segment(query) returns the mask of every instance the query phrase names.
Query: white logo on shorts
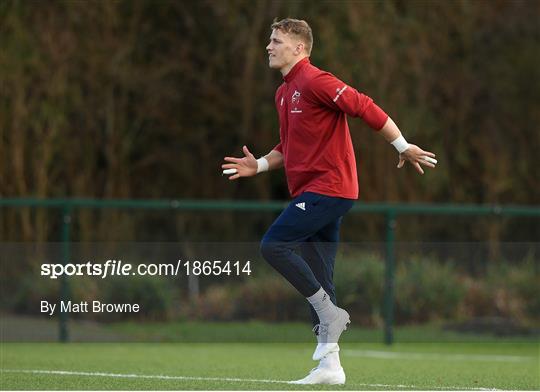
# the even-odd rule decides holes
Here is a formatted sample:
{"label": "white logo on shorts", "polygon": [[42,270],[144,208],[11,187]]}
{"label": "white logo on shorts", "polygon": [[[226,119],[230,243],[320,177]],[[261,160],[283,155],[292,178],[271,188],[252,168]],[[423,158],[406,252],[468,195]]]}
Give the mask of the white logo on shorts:
{"label": "white logo on shorts", "polygon": [[298,203],[294,205],[304,211],[306,210],[305,206],[305,202],[300,202],[302,203]]}

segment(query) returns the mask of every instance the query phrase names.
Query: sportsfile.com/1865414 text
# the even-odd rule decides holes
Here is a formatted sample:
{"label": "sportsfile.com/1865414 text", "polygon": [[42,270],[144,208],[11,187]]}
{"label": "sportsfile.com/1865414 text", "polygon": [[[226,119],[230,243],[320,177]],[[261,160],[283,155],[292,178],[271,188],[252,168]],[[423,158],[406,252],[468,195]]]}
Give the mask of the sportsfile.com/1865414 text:
{"label": "sportsfile.com/1865414 text", "polygon": [[215,260],[195,261],[185,260],[178,260],[176,264],[170,263],[162,263],[136,264],[126,263],[121,260],[108,260],[103,263],[69,263],[65,264],[59,263],[43,263],[41,266],[41,275],[53,279],[63,276],[96,276],[102,279],[111,276],[177,276],[181,275],[210,276],[230,276],[251,275],[251,264],[250,260],[243,261]]}

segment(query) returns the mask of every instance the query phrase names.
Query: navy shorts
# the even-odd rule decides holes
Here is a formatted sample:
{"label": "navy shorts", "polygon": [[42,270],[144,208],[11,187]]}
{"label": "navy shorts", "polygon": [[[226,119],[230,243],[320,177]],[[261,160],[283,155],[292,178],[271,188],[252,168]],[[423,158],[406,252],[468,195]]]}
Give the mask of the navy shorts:
{"label": "navy shorts", "polygon": [[[264,236],[261,242],[261,252],[266,260],[271,265],[291,283],[300,293],[306,297],[313,295],[322,287],[327,292],[334,303],[336,303],[335,290],[333,282],[333,273],[339,238],[339,230],[343,215],[347,213],[354,204],[354,200],[327,196],[310,192],[305,192],[294,199],[275,221]],[[313,324],[318,324],[318,317],[312,308]]]}

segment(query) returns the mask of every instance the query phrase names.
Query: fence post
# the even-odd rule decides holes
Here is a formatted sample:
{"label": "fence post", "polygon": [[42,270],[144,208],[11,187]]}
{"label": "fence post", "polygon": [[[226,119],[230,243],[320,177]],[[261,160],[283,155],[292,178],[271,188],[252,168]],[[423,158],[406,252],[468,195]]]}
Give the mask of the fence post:
{"label": "fence post", "polygon": [[197,300],[199,299],[200,291],[199,276],[195,275],[192,272],[188,277],[188,293],[189,299],[191,303],[196,304]]}
{"label": "fence post", "polygon": [[394,290],[395,262],[395,238],[396,214],[394,209],[390,208],[386,213],[386,231],[385,274],[384,297],[384,320],[385,324],[384,329],[384,343],[390,346],[393,342]]}
{"label": "fence post", "polygon": [[[70,228],[72,217],[71,218],[72,209],[70,205],[66,203],[63,205],[62,212],[62,262],[65,266],[70,260]],[[69,342],[68,319],[68,313],[60,310],[59,317],[59,340],[62,342]],[[69,282],[66,275],[64,273],[60,280],[60,301],[68,301],[70,296]]]}

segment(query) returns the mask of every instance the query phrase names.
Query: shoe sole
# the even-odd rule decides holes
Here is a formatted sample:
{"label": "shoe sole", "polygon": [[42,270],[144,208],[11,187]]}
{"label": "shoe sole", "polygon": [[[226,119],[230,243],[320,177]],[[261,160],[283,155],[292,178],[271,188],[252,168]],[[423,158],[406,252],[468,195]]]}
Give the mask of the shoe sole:
{"label": "shoe sole", "polygon": [[346,383],[344,382],[339,381],[335,382],[333,381],[327,382],[303,382],[295,381],[291,381],[287,383],[289,384],[300,385],[343,385]]}
{"label": "shoe sole", "polygon": [[343,373],[343,369],[341,369],[341,374],[337,375],[333,375],[333,377],[328,378],[325,380],[317,382],[310,382],[304,379],[293,381],[288,382],[289,384],[302,385],[344,385],[346,381],[346,377],[344,371]]}

